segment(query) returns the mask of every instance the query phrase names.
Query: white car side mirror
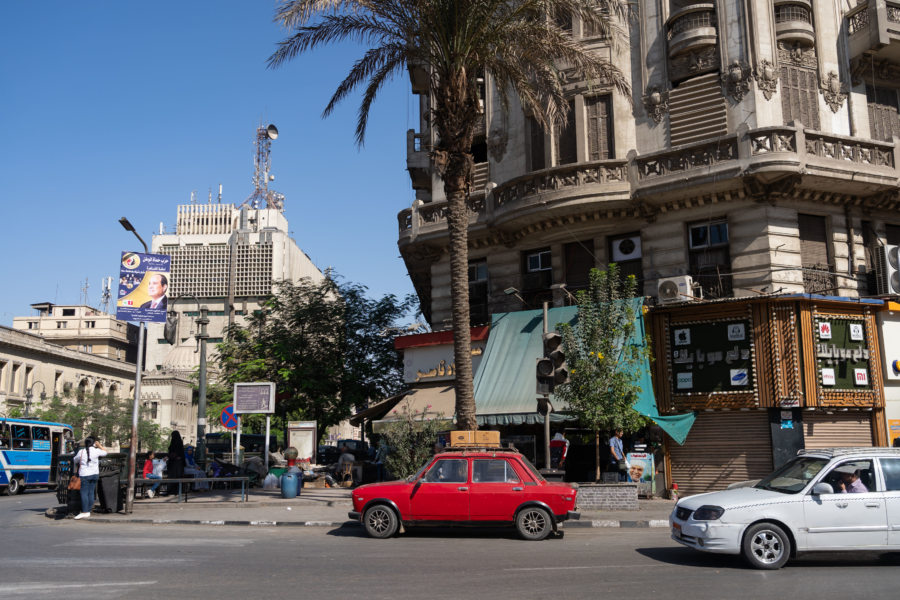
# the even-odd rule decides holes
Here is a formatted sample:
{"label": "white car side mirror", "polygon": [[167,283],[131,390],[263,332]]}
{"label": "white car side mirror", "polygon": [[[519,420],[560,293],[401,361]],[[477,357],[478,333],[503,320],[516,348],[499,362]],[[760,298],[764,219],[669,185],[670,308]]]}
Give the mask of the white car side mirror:
{"label": "white car side mirror", "polygon": [[811,493],[814,495],[831,494],[835,493],[833,488],[830,484],[826,483],[818,483],[814,485]]}

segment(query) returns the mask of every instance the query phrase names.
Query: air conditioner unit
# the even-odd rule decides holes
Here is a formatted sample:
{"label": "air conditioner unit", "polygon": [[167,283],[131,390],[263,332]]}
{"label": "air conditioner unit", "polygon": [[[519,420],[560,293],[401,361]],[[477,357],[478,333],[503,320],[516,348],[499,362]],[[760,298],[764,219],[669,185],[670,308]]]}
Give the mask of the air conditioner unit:
{"label": "air conditioner unit", "polygon": [[875,247],[875,263],[877,283],[877,293],[880,295],[889,295],[900,294],[900,255],[900,246],[892,245]]}
{"label": "air conditioner unit", "polygon": [[687,275],[673,277],[665,278],[658,280],[657,294],[658,300],[662,304],[687,301],[695,298],[693,278]]}
{"label": "air conditioner unit", "polygon": [[612,262],[619,262],[637,259],[641,258],[641,239],[639,235],[613,240],[611,246]]}

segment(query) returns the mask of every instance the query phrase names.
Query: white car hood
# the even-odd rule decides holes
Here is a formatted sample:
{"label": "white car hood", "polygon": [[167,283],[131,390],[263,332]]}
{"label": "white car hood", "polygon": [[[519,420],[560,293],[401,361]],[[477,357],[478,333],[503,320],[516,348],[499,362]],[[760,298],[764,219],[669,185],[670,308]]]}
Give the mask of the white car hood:
{"label": "white car hood", "polygon": [[750,487],[745,487],[707,493],[691,496],[683,499],[678,502],[677,506],[695,510],[705,505],[719,506],[726,509],[731,509],[751,505],[788,501],[796,498],[796,494],[788,494]]}

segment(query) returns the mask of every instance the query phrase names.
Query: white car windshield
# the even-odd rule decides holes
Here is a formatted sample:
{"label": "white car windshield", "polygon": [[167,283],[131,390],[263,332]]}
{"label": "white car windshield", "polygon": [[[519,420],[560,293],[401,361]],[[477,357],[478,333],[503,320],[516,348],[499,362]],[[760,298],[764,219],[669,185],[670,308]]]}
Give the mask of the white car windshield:
{"label": "white car windshield", "polygon": [[803,490],[813,478],[815,478],[828,462],[827,459],[811,457],[798,457],[787,463],[759,482],[753,487],[789,494],[795,494]]}

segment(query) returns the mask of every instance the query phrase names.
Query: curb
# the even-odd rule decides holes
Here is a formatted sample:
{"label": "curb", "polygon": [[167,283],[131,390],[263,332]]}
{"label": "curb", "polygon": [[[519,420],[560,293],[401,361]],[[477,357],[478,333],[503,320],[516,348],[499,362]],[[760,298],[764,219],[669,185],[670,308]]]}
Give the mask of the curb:
{"label": "curb", "polygon": [[[258,520],[214,520],[166,519],[114,518],[92,515],[90,522],[121,524],[165,525],[200,525],[220,527],[225,526],[276,527],[328,527],[361,526],[360,522],[351,520],[337,521],[280,521]],[[620,528],[668,528],[668,520],[652,519],[650,520],[589,520],[567,521],[563,524],[562,529]],[[45,517],[57,520],[67,520],[58,518],[55,508],[49,508],[45,513]]]}

